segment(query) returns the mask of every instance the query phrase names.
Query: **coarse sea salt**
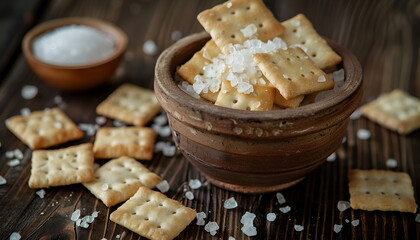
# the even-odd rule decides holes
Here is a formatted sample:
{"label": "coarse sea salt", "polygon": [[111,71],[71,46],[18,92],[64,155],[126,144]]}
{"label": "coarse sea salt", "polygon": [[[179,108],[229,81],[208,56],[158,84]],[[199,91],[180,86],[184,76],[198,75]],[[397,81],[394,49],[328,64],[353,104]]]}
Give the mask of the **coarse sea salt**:
{"label": "coarse sea salt", "polygon": [[192,192],[191,191],[187,191],[186,193],[185,191],[185,197],[190,200],[193,200],[194,198],[194,196]]}
{"label": "coarse sea salt", "polygon": [[[356,220],[351,221],[351,224],[355,227],[359,225],[360,224],[360,220],[356,219]],[[420,218],[419,221],[420,223]]]}
{"label": "coarse sea salt", "polygon": [[286,206],[284,207],[280,207],[279,209],[282,213],[286,213],[290,212],[291,208],[290,206]]}
{"label": "coarse sea salt", "polygon": [[317,81],[320,82],[326,82],[326,79],[324,75],[322,75],[318,77]]}
{"label": "coarse sea salt", "polygon": [[155,124],[160,125],[162,126],[167,124],[168,122],[168,121],[167,117],[165,113],[161,113],[160,115],[156,116],[153,120],[153,121]]}
{"label": "coarse sea salt", "polygon": [[169,157],[174,156],[176,151],[176,147],[170,142],[166,142],[160,141],[155,144],[154,151],[157,152],[161,151],[162,152],[164,156]]}
{"label": "coarse sea salt", "polygon": [[240,222],[244,225],[243,226],[241,229],[241,230],[245,235],[250,236],[255,236],[257,235],[257,231],[255,226],[253,224],[254,218],[255,220],[256,215],[247,211],[242,217]]}
{"label": "coarse sea salt", "polygon": [[38,88],[36,86],[30,85],[24,85],[21,90],[21,95],[25,100],[29,100],[34,98],[37,94],[38,92]]}
{"label": "coarse sea salt", "polygon": [[152,124],[152,126],[151,126],[160,137],[169,137],[171,134],[171,130],[169,126],[164,126],[156,124]]}
{"label": "coarse sea salt", "polygon": [[192,189],[199,189],[202,185],[201,181],[198,179],[190,179],[189,181],[189,185],[191,188]]}
{"label": "coarse sea salt", "polygon": [[16,157],[18,159],[23,159],[23,154],[21,150],[19,149],[15,149],[14,152],[14,157]]}
{"label": "coarse sea salt", "polygon": [[157,44],[152,40],[147,40],[143,45],[142,49],[144,53],[148,55],[153,56],[157,54],[159,50]]}
{"label": "coarse sea salt", "polygon": [[3,185],[7,183],[6,179],[2,176],[0,176],[0,185]]}
{"label": "coarse sea salt", "polygon": [[80,211],[81,210],[77,209],[72,213],[71,217],[71,221],[77,221],[79,219],[80,215]]}
{"label": "coarse sea salt", "polygon": [[276,218],[276,214],[274,213],[268,213],[266,217],[267,221],[271,222],[275,221]]}
{"label": "coarse sea salt", "polygon": [[337,205],[337,209],[341,212],[342,212],[350,208],[350,203],[347,201],[338,201]]}
{"label": "coarse sea salt", "polygon": [[362,140],[368,140],[371,136],[371,134],[369,130],[365,129],[359,129],[357,132],[357,137]]}
{"label": "coarse sea salt", "polygon": [[182,37],[182,33],[180,31],[176,30],[171,33],[171,38],[173,41],[177,41],[181,39]]}
{"label": "coarse sea salt", "polygon": [[203,220],[207,217],[205,213],[204,212],[200,212],[196,214],[197,222],[196,224],[199,226],[204,226],[205,224],[205,220]]}
{"label": "coarse sea salt", "polygon": [[162,181],[156,185],[156,187],[160,192],[165,193],[169,191],[170,187],[169,183],[166,181],[168,180],[164,180]]}
{"label": "coarse sea salt", "polygon": [[341,230],[343,226],[343,225],[334,224],[334,231],[335,233],[339,233]]}
{"label": "coarse sea salt", "polygon": [[227,3],[227,8],[231,8],[232,4],[232,2],[228,2],[230,3]]}
{"label": "coarse sea salt", "polygon": [[212,235],[213,236],[217,234],[217,231],[219,228],[218,224],[215,222],[209,221],[211,222],[208,222],[205,226],[205,231],[209,232],[211,236]]}
{"label": "coarse sea salt", "polygon": [[104,183],[101,187],[101,188],[103,191],[107,191],[109,189],[109,185],[106,183]]}
{"label": "coarse sea salt", "polygon": [[76,66],[99,61],[108,57],[115,51],[115,44],[112,38],[106,34],[89,26],[79,25],[69,25],[57,28],[40,36],[33,41],[32,48],[36,57],[40,60],[52,64],[68,66]]}
{"label": "coarse sea salt", "polygon": [[14,167],[19,165],[20,164],[20,160],[18,159],[13,159],[9,161],[8,160],[7,165],[10,167]]}
{"label": "coarse sea salt", "polygon": [[106,123],[107,119],[103,116],[97,116],[95,119],[96,124],[100,125],[104,125]]}
{"label": "coarse sea salt", "polygon": [[180,81],[180,83],[178,85],[179,88],[189,95],[197,99],[201,98],[200,97],[200,95],[194,90],[193,85],[190,84],[186,81]]}
{"label": "coarse sea salt", "polygon": [[6,151],[5,154],[6,158],[13,158],[14,156],[14,151]]}
{"label": "coarse sea salt", "polygon": [[304,230],[304,227],[301,225],[296,225],[298,224],[294,225],[294,227],[295,231],[299,232]]}
{"label": "coarse sea salt", "polygon": [[277,194],[276,192],[276,197],[280,205],[281,204],[282,204],[286,202],[286,200],[283,194],[279,192]]}
{"label": "coarse sea salt", "polygon": [[258,30],[256,26],[254,25],[256,24],[249,24],[249,25],[242,29],[239,30],[242,32],[242,33],[244,37],[248,38],[253,36],[257,31]]}
{"label": "coarse sea salt", "polygon": [[46,193],[44,189],[40,189],[42,190],[38,190],[36,193],[42,200],[44,198]]}
{"label": "coarse sea salt", "polygon": [[420,223],[420,213],[416,215],[415,220],[415,221]]}
{"label": "coarse sea salt", "polygon": [[31,112],[31,110],[30,109],[25,107],[26,108],[22,108],[20,111],[20,114],[24,116],[28,116]]}
{"label": "coarse sea salt", "polygon": [[224,208],[227,209],[232,209],[238,207],[238,205],[234,197],[232,197],[228,199],[224,202]]}
{"label": "coarse sea salt", "polygon": [[336,156],[337,156],[336,152],[333,153],[329,156],[327,157],[326,161],[328,162],[332,162],[336,160]]}
{"label": "coarse sea salt", "polygon": [[396,160],[391,158],[390,158],[386,160],[386,166],[390,168],[396,168],[398,164]]}
{"label": "coarse sea salt", "polygon": [[10,235],[9,240],[17,240],[21,239],[21,236],[18,232],[14,232]]}

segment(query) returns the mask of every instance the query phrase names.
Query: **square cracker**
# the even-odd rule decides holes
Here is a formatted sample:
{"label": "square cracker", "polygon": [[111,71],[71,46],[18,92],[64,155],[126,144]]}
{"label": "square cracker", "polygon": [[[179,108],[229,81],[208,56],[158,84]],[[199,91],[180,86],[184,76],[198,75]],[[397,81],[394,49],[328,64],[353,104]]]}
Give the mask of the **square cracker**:
{"label": "square cracker", "polygon": [[370,211],[378,210],[383,211],[395,211],[416,213],[416,204],[414,198],[414,193],[410,177],[407,173],[401,172],[396,172],[381,170],[364,170],[354,169],[349,171],[348,175],[349,179],[350,204],[353,209],[358,209]]}
{"label": "square cracker", "polygon": [[162,240],[172,239],[179,235],[190,223],[196,216],[196,211],[188,207],[183,206],[180,202],[169,198],[161,193],[151,190],[145,187],[140,187],[136,194],[110,215],[111,220],[137,233],[142,236],[153,240],[157,239]]}
{"label": "square cracker", "polygon": [[197,16],[198,20],[204,28],[211,36],[217,45],[226,56],[229,52],[228,47],[229,44],[241,44],[246,41],[249,37],[245,37],[241,30],[252,24],[257,30],[256,34],[250,36],[255,39],[255,37],[264,42],[271,40],[276,37],[280,37],[285,31],[285,27],[281,23],[276,20],[271,11],[267,9],[262,0],[231,0],[202,12]]}
{"label": "square cracker", "polygon": [[92,181],[94,178],[94,168],[93,166],[94,160],[91,142],[84,144],[56,150],[35,150],[32,155],[31,164],[31,174],[29,180],[29,188],[44,188],[54,186],[61,186]]}
{"label": "square cracker", "polygon": [[420,127],[420,99],[412,96],[399,89],[396,89],[391,92],[386,94],[367,104],[361,107],[361,113],[372,121],[376,122],[387,128],[398,132],[401,134],[407,134]]}
{"label": "square cracker", "polygon": [[278,90],[277,88],[276,91],[274,101],[275,102],[273,103],[282,108],[295,108],[299,107],[305,96],[304,95],[298,96],[289,100],[287,100],[282,96]]}
{"label": "square cracker", "polygon": [[15,134],[18,138],[32,149],[39,149],[54,146],[72,140],[83,138],[83,132],[58,108],[54,108],[49,110],[35,111],[29,115],[25,116],[18,115],[7,119],[5,123],[9,130]]}
{"label": "square cracker", "polygon": [[120,127],[116,128],[110,127],[99,128],[96,136],[93,149],[95,158],[115,158],[123,156],[127,156],[144,160],[151,160],[153,156],[154,143],[157,135],[153,129],[146,127]]}
{"label": "square cracker", "polygon": [[317,67],[314,64],[303,51],[301,48],[289,48],[285,50],[280,49],[276,52],[264,53],[258,53],[253,55],[254,62],[261,70],[265,76],[279,91],[282,96],[287,100],[295,98],[299,96],[315,92],[332,89],[334,86],[334,82],[327,74]]}
{"label": "square cracker", "polygon": [[139,126],[143,126],[153,118],[161,109],[160,105],[155,96],[153,91],[131,84],[123,84],[113,92],[110,96],[97,106],[96,110],[97,114],[105,116],[110,118],[117,119],[128,124],[131,124]]}
{"label": "square cracker", "polygon": [[121,158],[114,159],[106,163],[95,171],[95,177],[94,181],[82,184],[108,207],[112,206],[121,202],[125,201],[135,194],[140,186],[144,186],[150,188],[154,188],[162,179],[157,175],[147,169],[144,165],[132,158],[128,157],[119,157]]}
{"label": "square cracker", "polygon": [[[211,38],[201,50],[195,53],[191,59],[180,67],[177,71],[178,75],[183,79],[193,85],[196,81],[195,78],[197,75],[203,76],[204,72],[203,68],[208,64],[212,63],[212,59],[218,56],[221,52],[213,40]],[[199,94],[203,98],[213,103],[215,102],[217,98],[218,92],[213,92],[209,91],[206,93],[203,92]]]}
{"label": "square cracker", "polygon": [[286,27],[286,32],[282,35],[282,39],[291,47],[296,46],[302,48],[318,68],[325,70],[332,70],[336,65],[340,63],[342,59],[338,54],[334,52],[324,39],[319,35],[313,27],[310,21],[302,14],[299,14],[294,17],[281,23]]}
{"label": "square cracker", "polygon": [[265,111],[272,110],[275,93],[275,88],[271,87],[264,86],[258,85],[253,85],[254,91],[249,94],[242,93],[238,92],[236,88],[231,86],[231,82],[227,80],[222,82],[221,90],[215,103],[215,105],[231,108],[244,110],[259,111]]}

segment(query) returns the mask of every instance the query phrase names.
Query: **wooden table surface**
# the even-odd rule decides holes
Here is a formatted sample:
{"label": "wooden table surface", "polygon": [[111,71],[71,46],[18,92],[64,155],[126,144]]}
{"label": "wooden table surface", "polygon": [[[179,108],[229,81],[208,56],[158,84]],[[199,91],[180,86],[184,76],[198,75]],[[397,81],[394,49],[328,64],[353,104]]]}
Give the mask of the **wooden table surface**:
{"label": "wooden table surface", "polygon": [[[0,123],[0,175],[6,178],[7,184],[0,186],[0,239],[8,239],[12,232],[19,232],[25,239],[140,239],[140,236],[109,220],[109,216],[119,205],[108,208],[91,194],[80,184],[46,189],[45,198],[41,199],[28,185],[32,150],[19,141],[3,124],[5,119],[20,114],[20,110],[26,107],[33,111],[55,106],[54,97],[61,96],[65,105],[62,110],[76,123],[95,123],[95,108],[106,96],[122,83],[128,82],[152,89],[154,66],[158,56],[149,56],[143,53],[142,44],[149,39],[155,41],[161,51],[172,44],[171,34],[178,30],[183,36],[203,30],[195,16],[201,11],[222,2],[218,0],[207,1],[187,0],[88,0],[36,0],[30,1],[20,0],[0,2]],[[258,195],[248,195],[227,191],[209,184],[203,176],[178,153],[173,157],[165,157],[160,153],[156,153],[152,161],[141,161],[150,169],[169,181],[171,188],[166,195],[208,215],[206,221],[216,221],[220,228],[214,237],[205,231],[203,226],[197,226],[195,220],[179,235],[178,239],[227,239],[231,236],[237,239],[249,239],[241,231],[240,217],[247,211],[257,214],[254,223],[259,234],[252,239],[420,239],[420,224],[415,222],[415,214],[392,212],[350,210],[339,212],[336,205],[339,200],[349,200],[347,172],[351,168],[372,169],[389,169],[386,164],[387,158],[395,158],[398,164],[394,170],[408,173],[412,178],[417,202],[420,189],[420,129],[404,137],[363,118],[351,121],[347,133],[347,139],[338,150],[337,161],[326,163],[297,185],[282,191],[291,209],[288,213],[281,213],[274,193]],[[318,1],[285,1],[264,1],[280,21],[303,12],[312,22],[319,33],[334,40],[350,49],[358,57],[364,70],[364,92],[363,103],[395,88],[400,88],[420,98],[420,2],[403,0],[324,0]],[[40,81],[29,68],[21,53],[20,42],[25,32],[38,23],[48,20],[68,16],[88,16],[113,22],[127,33],[129,40],[128,50],[123,63],[110,82],[93,90],[74,93],[64,92],[53,88]],[[86,229],[75,226],[70,217],[74,209],[80,209],[83,216],[99,210],[99,217]],[[194,192],[195,200],[187,200],[184,195],[184,188],[191,178],[203,181],[204,186]],[[20,148],[24,155],[19,166],[10,167],[4,152]],[[37,85],[39,92],[33,100],[24,100],[21,95],[21,90],[24,85]],[[234,196],[240,206],[231,210],[223,209],[223,201]],[[362,128],[368,129],[373,134],[369,140],[359,140],[355,133]],[[87,142],[93,142],[94,137],[85,136],[82,140],[60,145],[62,147]],[[274,212],[278,216],[274,222],[267,222],[266,213]],[[354,227],[345,221],[360,219],[360,226]],[[333,231],[334,224],[344,225],[340,233]],[[305,226],[302,232],[294,231],[295,224]],[[112,126],[112,120],[108,120],[106,126]]]}

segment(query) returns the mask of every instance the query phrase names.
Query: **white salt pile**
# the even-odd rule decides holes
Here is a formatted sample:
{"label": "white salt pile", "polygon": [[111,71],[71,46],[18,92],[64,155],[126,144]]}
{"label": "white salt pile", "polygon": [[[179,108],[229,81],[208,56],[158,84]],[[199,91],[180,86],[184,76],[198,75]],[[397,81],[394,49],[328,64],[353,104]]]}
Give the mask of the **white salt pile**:
{"label": "white salt pile", "polygon": [[143,44],[143,48],[142,49],[144,53],[148,55],[153,56],[157,54],[159,50],[157,45],[156,44],[153,40],[148,40]]}
{"label": "white salt pile", "polygon": [[290,212],[291,208],[290,206],[286,206],[284,207],[280,207],[279,209],[282,213],[286,213]]}
{"label": "white salt pile", "polygon": [[334,224],[334,231],[335,233],[339,233],[341,230],[343,226],[343,225]]}
{"label": "white salt pile", "polygon": [[278,192],[277,194],[276,192],[276,197],[280,205],[281,204],[282,204],[286,202],[286,200],[283,194]]}
{"label": "white salt pile", "polygon": [[19,233],[15,232],[14,232],[10,235],[9,240],[17,240],[21,239],[21,235]]}
{"label": "white salt pile", "polygon": [[347,201],[338,201],[337,206],[338,210],[341,212],[342,212],[350,208],[350,203]]}
{"label": "white salt pile", "polygon": [[7,183],[6,179],[2,176],[0,176],[0,185],[3,185]]}
{"label": "white salt pile", "polygon": [[238,207],[238,205],[234,197],[232,197],[228,199],[224,202],[224,208],[228,209],[232,209]]}
{"label": "white salt pile", "polygon": [[20,114],[24,116],[28,116],[31,112],[31,110],[30,109],[25,107],[26,108],[22,108],[20,111]]}
{"label": "white salt pile", "polygon": [[38,190],[36,193],[42,200],[44,198],[46,193],[44,189],[40,189],[42,190]]}
{"label": "white salt pile", "polygon": [[199,189],[202,185],[201,181],[198,179],[190,179],[189,184],[190,188],[193,189]]}
{"label": "white salt pile", "polygon": [[304,230],[304,227],[301,225],[296,225],[298,224],[294,225],[294,227],[295,231],[299,232]]}
{"label": "white salt pile", "polygon": [[357,137],[362,140],[368,140],[371,136],[371,134],[369,130],[365,129],[359,129],[357,132]]}
{"label": "white salt pile", "polygon": [[[355,227],[359,225],[360,224],[360,220],[356,219],[356,220],[351,221],[351,224]],[[416,222],[420,222],[420,218],[419,217],[419,221]],[[416,218],[417,220],[417,217]]]}
{"label": "white salt pile", "polygon": [[331,155],[327,157],[326,161],[328,162],[332,162],[336,160],[336,152],[332,153]]}
{"label": "white salt pile", "polygon": [[387,159],[386,164],[387,167],[392,168],[396,168],[397,166],[398,165],[396,160],[391,158],[389,159]]}
{"label": "white salt pile", "polygon": [[192,192],[191,191],[187,191],[186,193],[185,191],[185,197],[190,200],[193,200],[194,198],[194,196]]}
{"label": "white salt pile", "polygon": [[200,212],[196,214],[197,222],[196,224],[199,226],[203,226],[205,225],[205,221],[204,219],[206,218],[206,214],[204,212]]}
{"label": "white salt pile", "polygon": [[68,66],[76,66],[99,61],[108,57],[115,51],[115,45],[113,40],[110,36],[91,27],[80,25],[68,25],[56,29],[40,36],[33,41],[32,47],[34,54],[39,60],[52,64]]}
{"label": "white salt pile", "polygon": [[168,182],[166,181],[168,180],[164,180],[162,181],[156,185],[156,187],[160,192],[165,193],[168,191],[169,191],[170,187]]}
{"label": "white salt pile", "polygon": [[268,213],[266,217],[267,221],[271,222],[275,221],[276,218],[276,214],[274,213]]}
{"label": "white salt pile", "polygon": [[244,225],[243,226],[241,229],[242,232],[247,236],[255,236],[257,235],[257,231],[253,224],[254,218],[255,220],[256,215],[247,211],[242,217],[240,222]]}
{"label": "white salt pile", "polygon": [[217,231],[219,228],[218,224],[215,222],[210,222],[212,221],[208,222],[205,226],[205,231],[209,232],[212,236],[216,235],[217,233]]}
{"label": "white salt pile", "polygon": [[21,90],[21,95],[25,100],[29,100],[34,98],[37,94],[38,92],[38,88],[36,86],[30,85],[24,85]]}

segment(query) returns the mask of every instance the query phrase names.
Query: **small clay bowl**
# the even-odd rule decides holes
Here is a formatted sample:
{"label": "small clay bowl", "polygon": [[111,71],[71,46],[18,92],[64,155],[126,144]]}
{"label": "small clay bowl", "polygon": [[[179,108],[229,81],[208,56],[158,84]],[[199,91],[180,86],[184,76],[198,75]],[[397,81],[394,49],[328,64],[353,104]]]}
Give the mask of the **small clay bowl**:
{"label": "small clay bowl", "polygon": [[358,107],[362,96],[362,69],[357,59],[350,51],[334,42],[328,41],[330,45],[343,59],[342,66],[345,71],[346,80],[343,87],[320,101],[294,109],[267,111],[248,111],[219,107],[205,101],[193,98],[178,88],[177,83],[174,79],[176,68],[184,63],[209,40],[209,35],[205,33],[197,33],[189,36],[179,41],[164,51],[160,56],[156,64],[154,89],[157,98],[167,114],[175,143],[187,159],[212,183],[225,189],[247,193],[259,193],[277,191],[291,186],[297,183],[323,164],[328,156],[334,152],[340,145],[345,135],[351,113]]}
{"label": "small clay bowl", "polygon": [[[37,76],[46,83],[54,87],[64,90],[73,91],[90,89],[102,84],[111,78],[122,59],[127,46],[127,37],[124,32],[113,24],[96,19],[80,17],[65,18],[57,19],[43,23],[30,30],[25,36],[22,42],[23,53],[28,63]],[[37,37],[44,33],[48,32],[60,27],[73,24],[78,25],[85,25],[96,29],[106,34],[112,38],[115,44],[115,50],[108,58],[91,63],[74,66],[69,66],[57,65],[44,62],[36,58],[33,53],[32,46],[32,41]]]}

